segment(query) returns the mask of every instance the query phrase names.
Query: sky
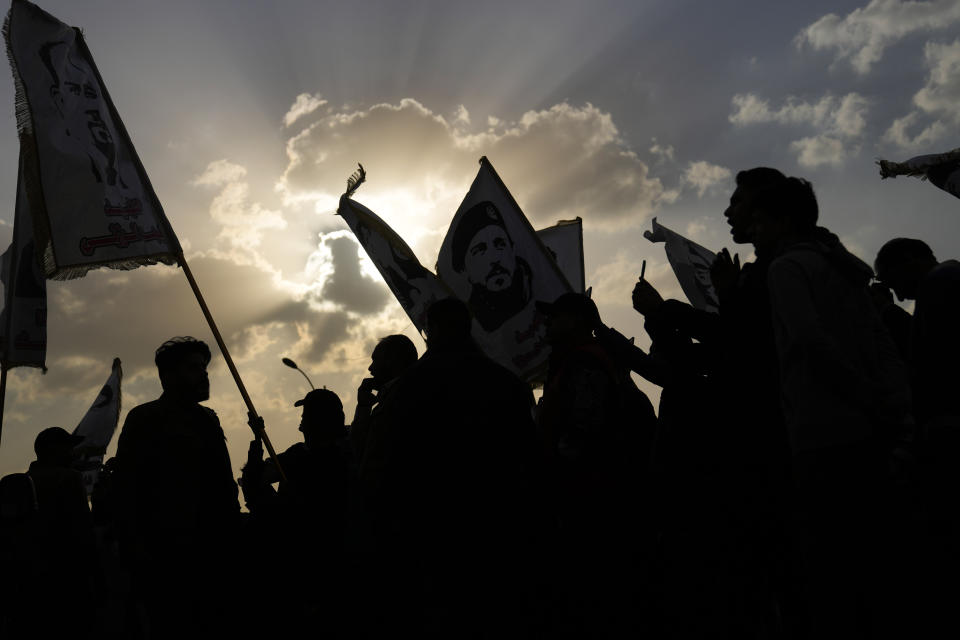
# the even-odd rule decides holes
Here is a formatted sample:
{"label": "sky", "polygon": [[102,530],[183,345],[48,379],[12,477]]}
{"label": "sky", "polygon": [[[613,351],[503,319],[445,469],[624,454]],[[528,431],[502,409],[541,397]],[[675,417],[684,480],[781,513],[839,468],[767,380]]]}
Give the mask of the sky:
{"label": "sky", "polygon": [[[424,265],[433,266],[446,229],[485,154],[537,229],[579,215],[584,225],[586,279],[606,323],[648,345],[641,318],[630,307],[630,293],[645,259],[647,277],[665,296],[684,299],[662,249],[642,238],[652,218],[716,251],[726,246],[747,257],[751,248],[733,246],[723,216],[737,170],[766,165],[812,181],[820,203],[821,221],[870,264],[884,241],[901,235],[927,240],[940,260],[960,256],[960,201],[915,178],[880,181],[875,159],[899,160],[960,147],[960,0],[811,2],[649,0],[508,2],[354,2],[219,0],[50,0],[38,4],[64,22],[80,27],[267,430],[278,450],[300,440],[297,401],[308,389],[305,379],[280,361],[293,358],[314,381],[339,393],[349,419],[376,340],[391,333],[406,333],[423,352],[423,342],[334,209],[348,177],[361,161],[369,178],[354,198],[376,212],[405,238]],[[155,348],[172,335],[192,335],[215,344],[185,279],[177,268],[155,266],[126,272],[101,270],[77,280],[49,283],[47,374],[23,367],[10,371],[0,447],[0,475],[26,469],[37,432],[51,425],[74,429],[106,380],[113,357],[120,357],[125,371],[122,414],[161,393],[152,358]],[[211,406],[220,417],[237,474],[250,440],[243,401],[219,353],[210,365]],[[12,77],[0,87],[0,242],[5,247],[11,238],[18,154]],[[640,381],[656,405],[659,389]]]}

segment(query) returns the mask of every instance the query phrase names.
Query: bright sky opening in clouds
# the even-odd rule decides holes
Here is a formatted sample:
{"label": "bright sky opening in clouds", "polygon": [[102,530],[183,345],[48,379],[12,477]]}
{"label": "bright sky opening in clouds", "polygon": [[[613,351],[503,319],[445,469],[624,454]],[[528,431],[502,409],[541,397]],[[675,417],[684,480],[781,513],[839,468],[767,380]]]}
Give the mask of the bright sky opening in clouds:
{"label": "bright sky opening in clouds", "polygon": [[[424,344],[334,210],[347,178],[361,161],[369,178],[356,197],[400,232],[425,266],[433,267],[448,224],[486,154],[536,228],[580,215],[584,220],[587,280],[606,322],[647,346],[641,318],[630,309],[630,292],[644,259],[647,277],[667,296],[682,297],[662,250],[642,237],[652,218],[712,249],[734,248],[722,215],[737,170],[765,164],[812,180],[820,200],[821,220],[870,263],[882,242],[899,235],[926,239],[940,258],[960,257],[960,201],[916,179],[880,180],[873,160],[947,151],[960,145],[960,0],[867,0],[794,3],[669,1],[365,2],[218,0],[133,3],[116,0],[52,0],[39,5],[65,22],[80,26],[251,393],[278,449],[299,440],[296,400],[306,392],[305,380],[279,362],[285,355],[342,397],[349,414],[377,338],[402,331]],[[172,335],[192,334],[214,343],[180,271],[152,266],[129,272],[99,271],[80,280],[50,283],[48,373],[16,368],[10,376],[0,453],[0,474],[26,469],[37,432],[51,424],[73,429],[106,380],[114,356],[124,360],[124,411],[160,394],[152,359],[155,347]],[[243,403],[218,354],[211,367],[212,406],[222,419],[235,469],[243,463],[249,435]],[[0,190],[9,206],[0,214],[0,245],[10,241],[17,165],[13,85],[10,77],[0,88],[6,126],[1,129]],[[643,387],[657,401],[656,387]]]}

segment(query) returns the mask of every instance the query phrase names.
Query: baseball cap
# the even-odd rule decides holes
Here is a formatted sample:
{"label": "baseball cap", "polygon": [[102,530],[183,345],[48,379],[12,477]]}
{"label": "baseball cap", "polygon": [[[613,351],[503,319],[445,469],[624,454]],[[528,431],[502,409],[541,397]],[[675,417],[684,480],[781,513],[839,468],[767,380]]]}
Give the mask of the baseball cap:
{"label": "baseball cap", "polygon": [[35,439],[34,448],[37,457],[41,458],[71,450],[85,440],[84,436],[70,434],[65,430],[59,427],[51,427],[41,431]]}
{"label": "baseball cap", "polygon": [[295,402],[293,406],[298,407],[302,406],[306,409],[323,413],[332,412],[343,412],[342,403],[336,393],[330,390],[324,388],[311,390],[305,397]]}

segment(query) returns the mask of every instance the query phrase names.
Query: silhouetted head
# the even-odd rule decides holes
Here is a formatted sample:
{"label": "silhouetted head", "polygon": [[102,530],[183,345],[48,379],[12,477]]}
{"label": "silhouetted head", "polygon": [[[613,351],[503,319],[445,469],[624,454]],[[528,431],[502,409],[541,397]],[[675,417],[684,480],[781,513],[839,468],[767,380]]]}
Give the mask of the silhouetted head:
{"label": "silhouetted head", "polygon": [[818,206],[811,182],[800,178],[791,177],[759,189],[752,194],[751,199],[754,218],[751,241],[758,251],[771,250],[789,239],[805,238],[814,235],[818,219]]}
{"label": "silhouetted head", "polygon": [[371,363],[368,370],[378,386],[390,381],[399,376],[416,362],[418,357],[416,348],[412,341],[406,336],[401,334],[394,334],[381,339],[373,351],[371,358]]}
{"label": "silhouetted head", "polygon": [[906,238],[896,238],[885,243],[878,253],[874,263],[877,279],[885,286],[893,290],[899,300],[916,299],[920,282],[938,263],[930,247],[922,240]]}
{"label": "silhouetted head", "polygon": [[186,401],[199,402],[209,398],[209,383],[207,367],[211,359],[211,352],[206,343],[189,336],[172,338],[164,343],[156,350],[155,359],[162,387],[165,393]]}
{"label": "silhouetted head", "polygon": [[480,286],[492,292],[503,291],[510,287],[516,268],[516,258],[513,241],[506,229],[502,216],[492,202],[484,201],[473,206],[462,216],[454,234],[452,246],[452,265],[455,271],[466,274],[467,279],[473,286]]}
{"label": "silhouetted head", "polygon": [[330,390],[325,388],[311,390],[305,397],[297,401],[294,406],[303,407],[299,429],[303,434],[307,442],[327,441],[335,439],[343,435],[345,431],[345,419],[342,404],[337,394]]}
{"label": "silhouetted head", "polygon": [[588,341],[592,336],[594,330],[600,326],[601,322],[599,312],[593,300],[583,294],[573,292],[562,294],[552,303],[536,302],[537,309],[546,317],[546,339],[552,345],[575,345]]}
{"label": "silhouetted head", "polygon": [[440,350],[464,346],[472,344],[472,317],[465,303],[455,298],[447,298],[433,303],[427,311],[426,322],[427,345],[430,350]]}
{"label": "silhouetted head", "polygon": [[34,448],[38,461],[44,464],[68,467],[74,457],[73,450],[85,440],[84,436],[72,435],[60,427],[51,427],[41,431],[35,439]]}
{"label": "silhouetted head", "polygon": [[736,175],[736,188],[730,198],[730,203],[724,213],[731,228],[731,232],[734,242],[743,244],[752,242],[753,213],[753,197],[756,192],[781,183],[786,180],[786,176],[778,170],[766,167],[759,167],[742,171]]}

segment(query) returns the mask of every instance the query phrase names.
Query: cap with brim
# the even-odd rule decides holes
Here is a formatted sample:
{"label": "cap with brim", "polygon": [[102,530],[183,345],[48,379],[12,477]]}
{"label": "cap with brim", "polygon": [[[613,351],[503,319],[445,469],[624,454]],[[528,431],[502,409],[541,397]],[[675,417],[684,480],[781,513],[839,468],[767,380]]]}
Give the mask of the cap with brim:
{"label": "cap with brim", "polygon": [[83,442],[86,438],[81,435],[74,435],[59,427],[50,427],[40,432],[36,438],[34,445],[35,453],[39,456],[54,452],[71,450]]}
{"label": "cap with brim", "polygon": [[342,403],[337,395],[333,391],[326,389],[313,389],[305,397],[295,402],[293,406],[309,408],[313,410],[337,410],[342,411]]}

